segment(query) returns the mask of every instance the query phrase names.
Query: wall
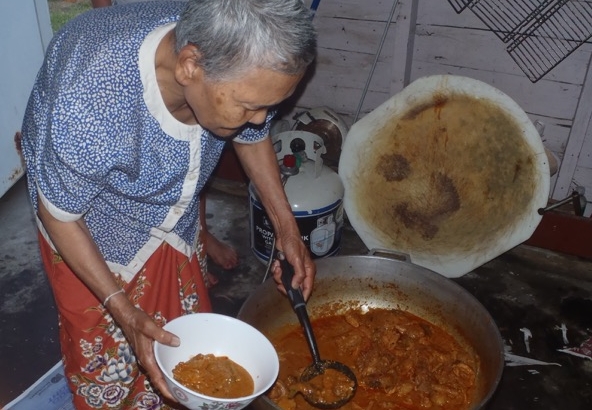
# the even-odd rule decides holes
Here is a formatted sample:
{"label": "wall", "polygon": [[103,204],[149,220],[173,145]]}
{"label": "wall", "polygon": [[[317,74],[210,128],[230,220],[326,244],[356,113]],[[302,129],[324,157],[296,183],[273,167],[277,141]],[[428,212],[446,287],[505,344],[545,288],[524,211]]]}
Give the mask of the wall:
{"label": "wall", "polygon": [[20,130],[27,101],[37,72],[42,63],[45,49],[50,41],[52,34],[47,0],[2,0],[0,7],[0,49],[3,55],[3,61],[0,68],[0,197],[25,173],[21,159],[16,149],[14,140],[16,132]]}
{"label": "wall", "polygon": [[544,124],[543,143],[561,159],[559,172],[551,179],[552,198],[559,199],[568,197],[576,186],[583,186],[589,198],[586,215],[592,213],[592,126],[589,121],[592,115],[592,75],[590,71],[592,44],[588,42],[580,47],[544,77],[535,83],[531,82],[506,51],[506,46],[470,9],[457,14],[447,0],[411,0],[393,1],[369,0],[362,2],[351,0],[322,0],[314,17],[319,37],[319,54],[314,76],[299,96],[294,111],[325,105],[335,110],[351,124],[354,120],[393,4],[397,6],[362,105],[359,118],[379,105],[411,81],[423,76],[435,74],[450,74],[467,76],[486,82],[507,94],[519,104],[532,120]]}

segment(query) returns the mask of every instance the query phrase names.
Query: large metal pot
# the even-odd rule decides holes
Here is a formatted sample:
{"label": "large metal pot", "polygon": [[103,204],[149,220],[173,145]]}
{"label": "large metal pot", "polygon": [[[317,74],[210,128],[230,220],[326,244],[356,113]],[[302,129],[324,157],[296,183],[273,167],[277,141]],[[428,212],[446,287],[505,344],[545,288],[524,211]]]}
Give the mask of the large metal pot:
{"label": "large metal pot", "polygon": [[[408,311],[446,329],[461,342],[470,345],[481,359],[481,367],[478,381],[479,387],[471,409],[481,409],[494,393],[500,379],[504,365],[503,344],[498,329],[488,312],[472,295],[452,281],[432,271],[407,262],[379,256],[339,256],[317,260],[317,275],[314,292],[307,304],[311,318],[320,317],[330,304],[332,313],[341,309],[345,310],[354,307],[398,308]],[[244,303],[237,317],[247,322],[266,334],[283,325],[298,322],[288,300],[277,291],[273,280],[268,280],[254,291]],[[278,410],[274,403],[263,395],[252,404],[256,410]]]}

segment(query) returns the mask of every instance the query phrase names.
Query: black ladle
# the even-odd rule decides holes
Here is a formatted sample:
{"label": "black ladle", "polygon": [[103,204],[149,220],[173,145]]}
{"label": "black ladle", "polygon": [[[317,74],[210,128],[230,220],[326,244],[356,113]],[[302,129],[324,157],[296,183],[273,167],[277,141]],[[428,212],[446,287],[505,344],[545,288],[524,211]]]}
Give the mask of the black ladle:
{"label": "black ladle", "polygon": [[321,376],[329,369],[335,370],[345,376],[351,383],[351,387],[341,388],[337,394],[333,393],[338,398],[331,400],[323,397],[310,388],[299,388],[300,392],[308,403],[318,408],[325,409],[335,409],[341,407],[353,397],[357,388],[357,378],[350,368],[340,362],[328,360],[321,360],[316,342],[306,307],[306,303],[300,289],[294,289],[291,284],[294,274],[293,268],[287,261],[282,253],[278,252],[277,259],[279,260],[282,271],[281,279],[292,306],[304,330],[306,338],[313,360],[313,364],[304,369],[300,377],[300,382],[306,386],[306,383],[310,382],[315,378]]}

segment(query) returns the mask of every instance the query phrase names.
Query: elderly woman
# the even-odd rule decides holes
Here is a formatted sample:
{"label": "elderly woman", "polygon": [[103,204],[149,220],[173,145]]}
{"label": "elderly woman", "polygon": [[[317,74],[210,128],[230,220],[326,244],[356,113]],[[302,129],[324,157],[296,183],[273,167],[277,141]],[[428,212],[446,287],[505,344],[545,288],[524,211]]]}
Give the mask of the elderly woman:
{"label": "elderly woman", "polygon": [[[194,250],[199,228],[199,194],[215,166],[226,142],[231,140],[246,172],[259,192],[276,232],[277,246],[295,268],[294,287],[301,287],[306,298],[312,290],[315,267],[301,238],[281,184],[276,156],[267,134],[275,106],[291,95],[314,57],[316,40],[310,17],[301,0],[191,0],[187,3],[152,2],[91,10],[72,21],[53,37],[31,95],[23,126],[23,152],[27,165],[30,194],[37,213],[42,257],[58,306],[63,359],[77,409],[110,408],[167,408],[162,396],[172,399],[152,353],[153,341],[178,346],[178,338],[160,327],[177,316],[212,309]],[[282,272],[276,263],[273,270],[277,283]]]}

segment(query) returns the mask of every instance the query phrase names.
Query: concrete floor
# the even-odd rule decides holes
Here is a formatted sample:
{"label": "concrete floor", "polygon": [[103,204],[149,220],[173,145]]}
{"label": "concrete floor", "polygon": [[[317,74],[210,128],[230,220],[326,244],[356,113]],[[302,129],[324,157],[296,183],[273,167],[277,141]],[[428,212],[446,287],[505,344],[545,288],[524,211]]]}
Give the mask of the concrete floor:
{"label": "concrete floor", "polygon": [[[578,347],[592,336],[592,263],[534,248],[520,246],[455,281],[475,296],[491,313],[511,353],[555,365],[535,365],[506,367],[502,381],[487,409],[494,410],[552,409],[563,410],[592,409],[592,360],[563,353],[557,350],[566,347],[560,326],[565,323],[569,340],[567,347]],[[52,295],[42,270],[36,242],[36,231],[24,181],[20,180],[0,201],[0,370],[0,407],[12,400],[39,378],[60,359],[57,337],[57,320]],[[221,239],[234,246],[239,253],[241,263],[235,270],[226,272],[210,267],[222,280],[212,291],[214,310],[220,313],[235,315],[246,297],[261,283],[266,267],[254,257],[249,247],[248,199],[245,185],[226,181],[216,181],[208,197],[207,220],[212,232]],[[346,226],[343,234],[341,254],[363,254],[368,251],[353,230]],[[529,341],[529,352],[524,341],[524,328],[529,328],[533,336]]]}
{"label": "concrete floor", "polygon": [[36,229],[32,208],[27,194],[25,181],[21,180],[0,199],[0,370],[0,406],[5,404],[17,396],[60,360],[57,321],[57,315],[51,291],[43,271],[37,243]]}

